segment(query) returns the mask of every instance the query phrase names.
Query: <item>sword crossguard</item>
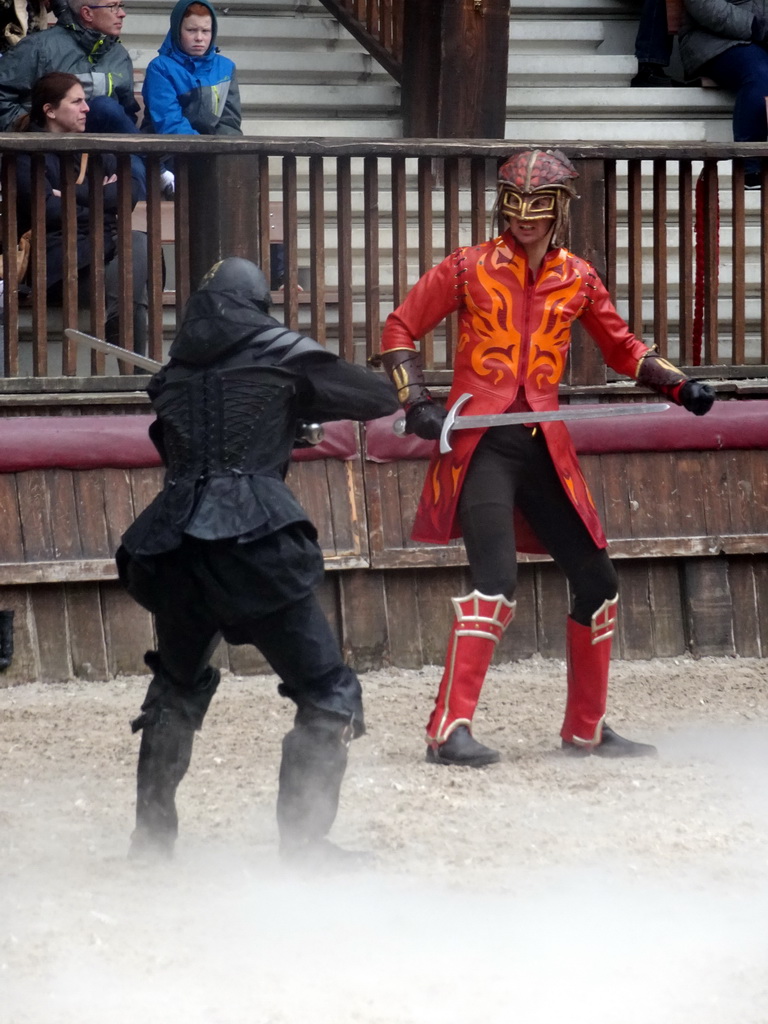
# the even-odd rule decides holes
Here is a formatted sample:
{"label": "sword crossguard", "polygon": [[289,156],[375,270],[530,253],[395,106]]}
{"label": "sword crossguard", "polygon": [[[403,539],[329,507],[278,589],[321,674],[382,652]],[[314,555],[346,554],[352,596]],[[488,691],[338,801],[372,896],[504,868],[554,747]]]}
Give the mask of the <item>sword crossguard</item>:
{"label": "sword crossguard", "polygon": [[473,397],[471,393],[464,393],[459,397],[448,411],[442,426],[439,443],[439,448],[440,454],[448,454],[452,449],[450,441],[450,435],[452,431],[460,409]]}

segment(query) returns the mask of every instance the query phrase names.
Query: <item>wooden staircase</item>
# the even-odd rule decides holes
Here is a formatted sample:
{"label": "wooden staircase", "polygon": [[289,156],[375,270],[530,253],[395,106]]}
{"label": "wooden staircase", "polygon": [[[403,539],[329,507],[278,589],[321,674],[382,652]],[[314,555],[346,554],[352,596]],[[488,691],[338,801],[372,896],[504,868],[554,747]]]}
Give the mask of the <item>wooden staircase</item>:
{"label": "wooden staircase", "polygon": [[[633,54],[639,4],[634,0],[511,0],[511,11],[506,136],[511,141],[554,143],[561,141],[728,141],[731,137],[731,96],[722,90],[697,86],[660,89],[635,89],[629,83],[637,68]],[[219,46],[236,62],[242,91],[245,133],[264,136],[394,138],[402,135],[399,83],[390,71],[398,72],[397,60],[382,63],[382,46],[360,21],[354,34],[344,26],[354,23],[355,0],[231,0],[219,13]],[[139,78],[164,38],[173,4],[168,0],[134,0],[122,36],[134,60]],[[330,11],[346,9],[343,25]],[[375,59],[360,41],[367,38]]]}
{"label": "wooden staircase", "polygon": [[[638,21],[639,3],[630,0],[512,0],[506,137],[513,140],[540,142],[566,141],[721,142],[730,141],[732,98],[722,89],[693,86],[652,89],[630,87],[630,80],[635,73],[634,42]],[[671,71],[679,70],[675,45]]]}

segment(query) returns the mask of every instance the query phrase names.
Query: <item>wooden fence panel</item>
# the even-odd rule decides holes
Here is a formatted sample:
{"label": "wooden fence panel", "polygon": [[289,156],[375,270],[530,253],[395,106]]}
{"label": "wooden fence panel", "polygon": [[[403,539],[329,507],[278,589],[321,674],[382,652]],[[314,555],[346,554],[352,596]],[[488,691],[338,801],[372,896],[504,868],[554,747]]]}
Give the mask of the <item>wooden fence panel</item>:
{"label": "wooden fence panel", "polygon": [[69,633],[69,642],[73,675],[77,678],[101,680],[109,677],[109,660],[107,650],[107,641],[102,610],[100,587],[89,582],[67,584],[64,589],[67,609],[66,621]]}
{"label": "wooden fence panel", "polygon": [[697,656],[736,654],[733,624],[733,608],[728,581],[728,560],[721,558],[700,559],[696,558],[685,561],[683,569],[685,584],[685,604],[688,620],[687,626],[690,650]]}

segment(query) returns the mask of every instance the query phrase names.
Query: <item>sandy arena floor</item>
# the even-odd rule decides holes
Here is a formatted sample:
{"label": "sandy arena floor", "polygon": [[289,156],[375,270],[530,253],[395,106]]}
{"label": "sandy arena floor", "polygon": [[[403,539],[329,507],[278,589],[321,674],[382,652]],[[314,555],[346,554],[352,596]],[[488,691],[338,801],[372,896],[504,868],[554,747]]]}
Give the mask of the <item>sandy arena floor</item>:
{"label": "sandy arena floor", "polygon": [[765,661],[721,659],[615,663],[609,720],[619,732],[659,744],[660,758],[633,762],[564,759],[557,752],[565,666],[538,658],[491,671],[476,721],[476,735],[504,752],[504,763],[484,770],[438,768],[423,763],[422,727],[440,671],[380,671],[363,676],[370,733],[354,745],[333,839],[378,853],[376,867],[348,877],[292,875],[277,862],[274,808],[280,740],[292,717],[270,678],[225,678],[196,744],[193,766],[178,794],[182,829],[175,860],[149,873],[126,860],[138,740],[127,727],[143,696],[147,679],[61,685],[25,685],[0,691],[0,1024],[514,1024],[641,1024],[768,1024],[768,675]]}

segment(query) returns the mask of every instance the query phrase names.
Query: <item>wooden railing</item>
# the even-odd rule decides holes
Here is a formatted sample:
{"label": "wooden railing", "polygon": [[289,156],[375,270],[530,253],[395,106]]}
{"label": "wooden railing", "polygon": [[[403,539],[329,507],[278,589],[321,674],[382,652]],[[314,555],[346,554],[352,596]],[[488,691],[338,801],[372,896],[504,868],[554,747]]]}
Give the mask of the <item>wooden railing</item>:
{"label": "wooden railing", "polygon": [[399,81],[401,77],[403,54],[403,25],[405,0],[320,0],[324,5],[387,70]]}
{"label": "wooden railing", "polygon": [[[179,313],[206,265],[222,253],[249,256],[267,267],[275,235],[269,220],[279,209],[286,281],[274,294],[277,316],[348,358],[362,363],[378,351],[382,322],[419,276],[453,248],[490,237],[496,166],[511,150],[506,143],[381,141],[323,143],[288,139],[186,140],[168,138],[9,136],[0,137],[2,164],[2,247],[9,254],[17,243],[15,161],[22,150],[34,153],[32,281],[45,280],[43,152],[90,151],[93,226],[100,222],[100,153],[115,151],[120,162],[121,202],[117,250],[122,270],[121,345],[132,349],[131,304],[129,154],[140,149],[147,156],[149,187],[146,214],[149,254],[150,355],[161,361]],[[674,151],[662,146],[597,146],[572,144],[562,147],[580,169],[580,199],[573,203],[572,246],[595,263],[632,330],[683,366],[703,366],[710,377],[765,377],[768,354],[768,181],[757,191],[744,190],[744,160],[760,152],[758,144],[700,145]],[[62,327],[75,325],[102,336],[104,321],[102,231],[91,230],[91,302],[78,311],[72,174],[64,181],[64,203],[70,225],[65,244],[66,281],[62,310],[49,308],[45,287],[20,292],[12,260],[6,260],[3,307],[4,377],[114,376],[116,367],[94,353],[84,369],[82,356],[62,335]],[[449,375],[456,342],[455,325],[450,321],[421,343],[425,363],[437,380]],[[163,225],[159,180],[160,156],[174,156],[177,183],[172,251]],[[605,382],[601,362],[574,359],[573,381],[581,385]],[[169,305],[163,275],[171,278],[175,305]]]}

